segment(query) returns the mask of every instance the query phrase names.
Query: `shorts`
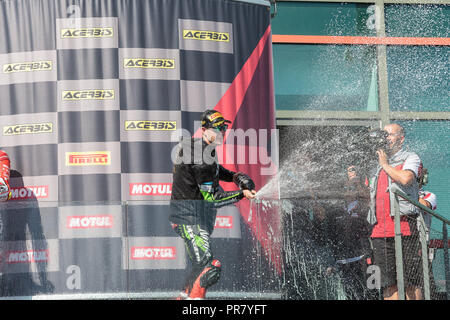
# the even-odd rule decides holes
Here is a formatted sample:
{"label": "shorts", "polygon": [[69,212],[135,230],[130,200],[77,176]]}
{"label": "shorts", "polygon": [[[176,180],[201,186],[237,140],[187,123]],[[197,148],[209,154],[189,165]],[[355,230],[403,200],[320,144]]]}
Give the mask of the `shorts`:
{"label": "shorts", "polygon": [[[373,265],[380,267],[380,284],[382,288],[396,285],[397,281],[395,250],[395,241],[393,236],[389,238],[372,238],[373,250]],[[421,250],[421,244],[417,235],[415,235],[402,237],[403,274],[405,288],[412,286],[421,287],[423,286],[423,274]]]}

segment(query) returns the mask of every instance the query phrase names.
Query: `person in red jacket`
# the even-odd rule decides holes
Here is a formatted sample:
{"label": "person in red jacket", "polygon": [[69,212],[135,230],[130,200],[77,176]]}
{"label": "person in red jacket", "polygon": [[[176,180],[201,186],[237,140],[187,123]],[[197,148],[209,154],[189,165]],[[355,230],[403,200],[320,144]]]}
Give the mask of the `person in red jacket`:
{"label": "person in red jacket", "polygon": [[10,178],[10,160],[8,155],[5,151],[1,150],[0,151],[0,201],[4,202],[5,201],[9,200],[11,197],[10,184],[9,186]]}

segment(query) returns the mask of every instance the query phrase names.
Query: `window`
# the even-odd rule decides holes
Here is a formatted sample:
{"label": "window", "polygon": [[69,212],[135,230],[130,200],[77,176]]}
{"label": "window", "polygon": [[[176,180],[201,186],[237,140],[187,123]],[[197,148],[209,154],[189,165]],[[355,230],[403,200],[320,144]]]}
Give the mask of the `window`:
{"label": "window", "polygon": [[396,37],[450,37],[450,6],[438,5],[397,5],[385,5],[385,13],[386,35]]}
{"label": "window", "polygon": [[323,35],[358,36],[366,36],[375,35],[374,16],[373,4],[336,3],[298,2],[279,2],[277,5],[277,14],[272,20],[272,33],[277,34]]}
{"label": "window", "polygon": [[450,111],[450,47],[446,46],[435,47],[429,46],[389,46],[387,49],[387,61],[389,92],[389,101],[391,110],[396,111]]}
{"label": "window", "polygon": [[320,45],[299,45],[279,44],[273,46],[274,58],[274,71],[276,108],[281,110],[357,110],[376,111],[378,107],[377,102],[377,75],[374,46]]}
{"label": "window", "polygon": [[[448,192],[448,183],[450,180],[450,121],[396,121],[405,128],[405,145],[408,149],[417,153],[421,159],[425,167],[429,172],[429,182],[425,189],[436,194],[438,204],[437,213],[447,218],[450,211],[450,195]],[[436,221],[435,229],[442,230],[441,222]]]}

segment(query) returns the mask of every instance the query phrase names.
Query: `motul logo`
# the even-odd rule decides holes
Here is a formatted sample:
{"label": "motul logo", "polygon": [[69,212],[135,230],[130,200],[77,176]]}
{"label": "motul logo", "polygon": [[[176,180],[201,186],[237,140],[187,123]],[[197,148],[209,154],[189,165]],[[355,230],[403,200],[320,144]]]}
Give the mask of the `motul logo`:
{"label": "motul logo", "polygon": [[129,183],[129,191],[130,195],[135,196],[170,196],[172,192],[172,183]]}
{"label": "motul logo", "polygon": [[49,193],[49,187],[47,186],[25,186],[23,187],[15,188],[11,188],[11,199],[14,200],[20,200],[34,198],[47,198]]}
{"label": "motul logo", "polygon": [[169,260],[176,259],[176,247],[131,247],[131,259],[136,260]]}
{"label": "motul logo", "polygon": [[231,216],[217,216],[216,219],[215,224],[215,228],[220,228],[229,229],[233,228],[233,217]]}
{"label": "motul logo", "polygon": [[109,151],[95,151],[91,152],[66,152],[66,166],[82,166],[103,165],[111,165],[111,156]]}
{"label": "motul logo", "polygon": [[113,219],[112,215],[97,215],[95,216],[71,216],[67,217],[67,228],[74,229],[85,229],[106,228],[113,228]]}
{"label": "motul logo", "polygon": [[49,251],[47,250],[29,250],[25,251],[11,251],[6,253],[6,262],[9,264],[18,263],[47,262],[49,259]]}

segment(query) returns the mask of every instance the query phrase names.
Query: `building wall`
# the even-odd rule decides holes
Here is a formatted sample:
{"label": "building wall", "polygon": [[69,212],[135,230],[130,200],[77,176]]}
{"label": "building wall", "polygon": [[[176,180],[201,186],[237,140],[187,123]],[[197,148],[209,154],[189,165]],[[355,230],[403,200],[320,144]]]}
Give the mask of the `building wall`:
{"label": "building wall", "polygon": [[[347,3],[315,1],[277,1],[276,15],[272,18],[275,94],[278,127],[284,128],[281,132],[290,132],[284,127],[295,126],[354,126],[383,127],[386,123],[398,122],[406,128],[406,145],[418,154],[429,171],[430,182],[425,188],[436,194],[438,199],[437,213],[450,219],[450,195],[449,191],[450,169],[450,6],[438,1],[403,1],[401,5],[392,1],[351,1]],[[442,237],[442,224],[434,219],[432,228],[436,237]]]}

